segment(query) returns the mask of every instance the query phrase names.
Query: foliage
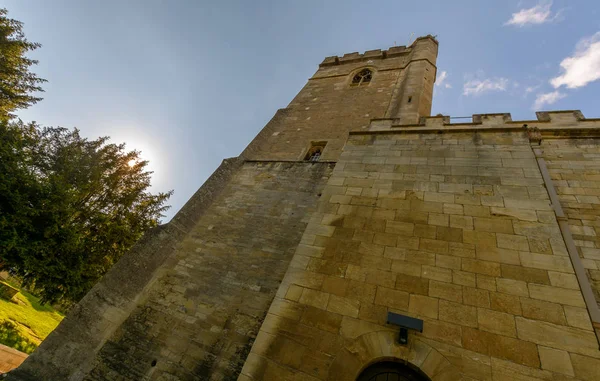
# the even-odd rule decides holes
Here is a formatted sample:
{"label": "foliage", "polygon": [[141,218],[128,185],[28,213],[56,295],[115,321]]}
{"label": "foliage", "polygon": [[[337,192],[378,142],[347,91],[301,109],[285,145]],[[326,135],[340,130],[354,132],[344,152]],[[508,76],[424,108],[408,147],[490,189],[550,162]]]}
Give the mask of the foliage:
{"label": "foliage", "polygon": [[38,63],[37,60],[27,58],[25,54],[39,48],[41,44],[31,42],[26,39],[23,32],[23,24],[16,20],[8,18],[6,9],[0,9],[0,118],[5,119],[10,118],[13,111],[27,107],[38,102],[42,98],[32,96],[31,93],[43,91],[40,84],[46,81],[40,78],[34,73],[30,72],[30,67]]}
{"label": "foliage", "polygon": [[31,353],[37,348],[37,344],[28,339],[26,336],[21,333],[16,324],[9,321],[4,321],[0,320],[0,343],[18,350],[25,353]]}
{"label": "foliage", "polygon": [[172,192],[154,195],[148,192],[152,173],[146,170],[147,161],[141,160],[138,151],[126,152],[124,144],[109,144],[106,137],[93,140],[83,138],[77,129],[53,128],[40,128],[34,124],[26,124],[19,122],[0,123],[0,269],[6,269],[23,279],[24,285],[35,288],[43,302],[54,302],[59,300],[78,301],[119,258],[136,242],[147,229],[157,225],[162,214],[168,207],[164,205]]}
{"label": "foliage", "polygon": [[[64,316],[60,312],[56,311],[49,305],[42,305],[37,298],[21,288],[19,293],[13,297],[12,301],[0,299],[0,343],[14,348],[26,353],[30,353],[58,325]],[[11,284],[16,287],[16,284]]]}

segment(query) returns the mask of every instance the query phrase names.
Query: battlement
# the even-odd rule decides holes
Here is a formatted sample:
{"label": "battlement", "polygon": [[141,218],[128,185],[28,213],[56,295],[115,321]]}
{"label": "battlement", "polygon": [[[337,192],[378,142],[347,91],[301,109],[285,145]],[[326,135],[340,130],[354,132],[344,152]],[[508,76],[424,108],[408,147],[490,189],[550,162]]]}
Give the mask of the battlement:
{"label": "battlement", "polygon": [[[586,118],[580,110],[559,110],[555,111],[544,111],[536,112],[537,120],[513,120],[510,113],[473,114],[469,121],[452,122],[452,119],[466,119],[463,117],[453,118],[449,116],[441,114],[434,116],[421,117],[418,124],[401,124],[399,119],[372,119],[367,129],[368,132],[383,131],[394,132],[401,131],[444,130],[452,131],[457,130],[472,129],[517,128],[537,128],[541,131],[545,130],[554,132],[558,129],[565,130],[588,129],[592,129],[596,130],[600,129],[600,118]],[[355,133],[363,133],[366,131],[358,131]]]}
{"label": "battlement", "polygon": [[426,35],[428,36],[419,37],[409,46],[393,46],[386,50],[377,49],[367,51],[361,54],[357,52],[347,53],[342,56],[334,56],[326,57],[318,67],[324,67],[371,60],[374,59],[384,59],[407,55],[418,50],[422,47],[425,48],[431,42],[435,43],[435,47],[437,48],[438,42],[433,35]]}

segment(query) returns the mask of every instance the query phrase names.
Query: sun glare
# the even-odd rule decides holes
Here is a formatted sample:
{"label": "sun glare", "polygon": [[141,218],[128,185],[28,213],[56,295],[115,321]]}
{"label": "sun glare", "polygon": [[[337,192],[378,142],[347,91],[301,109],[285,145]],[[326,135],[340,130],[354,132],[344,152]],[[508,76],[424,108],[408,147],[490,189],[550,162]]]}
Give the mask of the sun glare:
{"label": "sun glare", "polygon": [[129,167],[131,167],[135,166],[136,162],[137,164],[136,160],[132,159],[128,162]]}

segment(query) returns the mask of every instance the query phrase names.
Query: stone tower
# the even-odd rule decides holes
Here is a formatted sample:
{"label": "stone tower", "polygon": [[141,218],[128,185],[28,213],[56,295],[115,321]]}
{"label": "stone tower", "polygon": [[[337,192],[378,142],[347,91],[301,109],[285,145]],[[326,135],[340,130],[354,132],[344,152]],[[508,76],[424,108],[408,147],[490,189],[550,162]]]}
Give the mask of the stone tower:
{"label": "stone tower", "polygon": [[600,380],[600,355],[595,329],[600,326],[599,300],[600,236],[600,119],[586,119],[577,111],[540,112],[536,121],[512,121],[509,114],[478,114],[468,123],[452,124],[447,116],[430,117],[438,42],[429,35],[418,39],[410,46],[328,57],[288,107],[279,111],[239,157],[226,160],[170,222],[151,232],[111,269],[21,367],[10,373],[7,380],[123,380],[317,380],[363,381],[384,379],[403,380]]}

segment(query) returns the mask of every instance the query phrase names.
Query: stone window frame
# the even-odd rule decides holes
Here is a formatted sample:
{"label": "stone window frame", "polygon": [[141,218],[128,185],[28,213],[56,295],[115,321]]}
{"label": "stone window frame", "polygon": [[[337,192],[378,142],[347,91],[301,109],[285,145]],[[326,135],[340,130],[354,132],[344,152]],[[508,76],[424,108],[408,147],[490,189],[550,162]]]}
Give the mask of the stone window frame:
{"label": "stone window frame", "polygon": [[[359,68],[351,72],[351,74],[349,78],[349,83],[350,87],[362,87],[370,85],[372,82],[375,75],[376,70],[373,67],[369,66],[366,66]],[[368,81],[365,81],[365,80],[361,78],[358,82],[354,82],[355,78],[359,75],[364,71],[366,71],[367,69],[370,73],[370,77]]]}
{"label": "stone window frame", "polygon": [[[312,162],[318,162],[322,158],[327,145],[328,141],[324,140],[319,141],[311,141],[309,146],[303,155],[303,161]],[[318,155],[315,159],[314,156],[318,151]]]}

